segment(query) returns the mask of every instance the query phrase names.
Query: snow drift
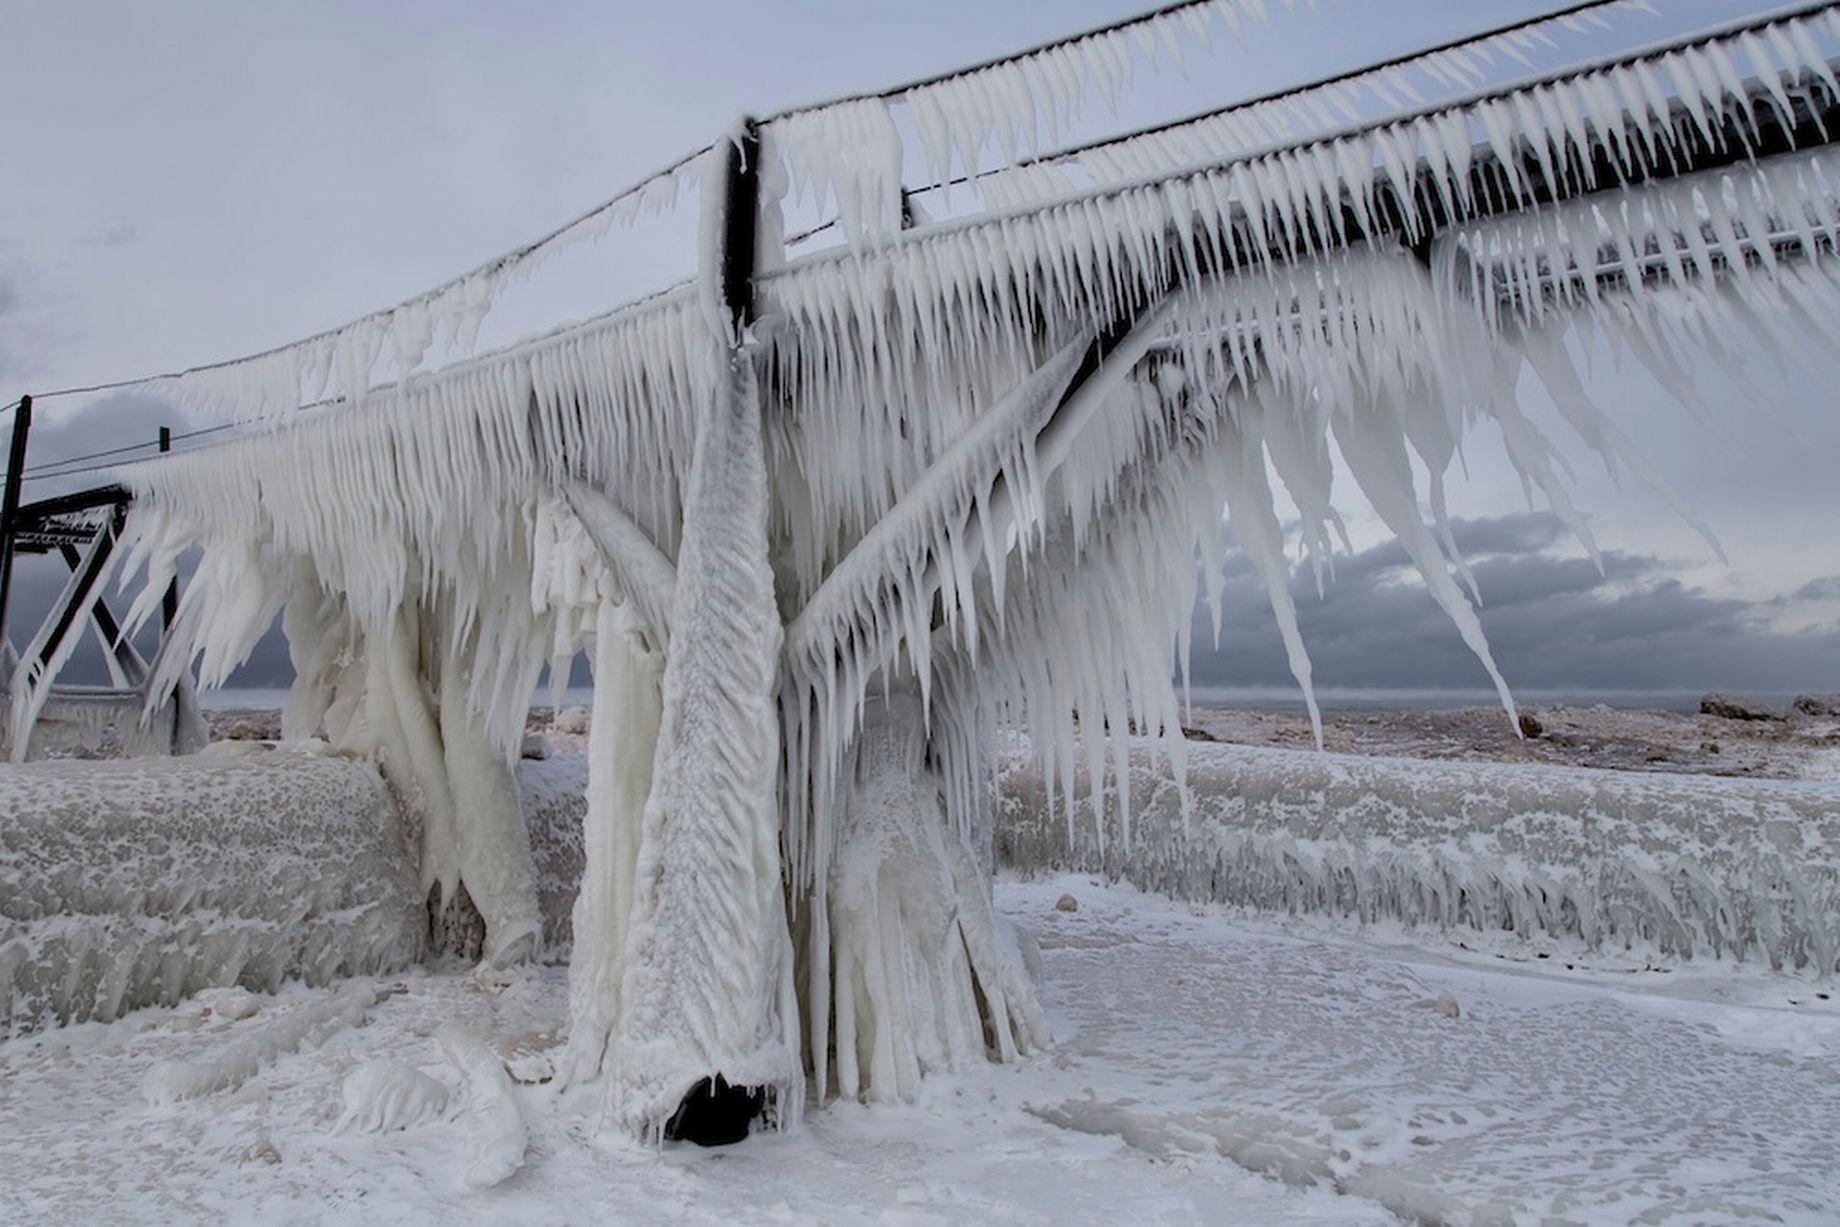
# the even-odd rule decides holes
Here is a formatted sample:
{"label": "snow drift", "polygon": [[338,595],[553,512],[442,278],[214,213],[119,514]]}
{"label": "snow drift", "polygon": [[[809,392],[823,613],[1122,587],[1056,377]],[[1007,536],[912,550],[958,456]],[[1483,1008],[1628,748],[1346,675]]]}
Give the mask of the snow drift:
{"label": "snow drift", "polygon": [[1693,778],[1542,766],[1411,761],[1216,745],[1188,746],[1187,781],[1193,809],[1185,821],[1179,787],[1139,738],[1132,773],[1131,835],[1125,838],[1114,798],[1102,824],[1073,820],[1046,793],[1041,776],[1019,753],[1005,756],[997,768],[996,841],[998,862],[1026,874],[1089,871],[1179,899],[1222,902],[1272,911],[1574,938],[1590,946],[1649,950],[1680,957],[1729,956],[1830,975],[1840,960],[1840,789],[1789,782]]}

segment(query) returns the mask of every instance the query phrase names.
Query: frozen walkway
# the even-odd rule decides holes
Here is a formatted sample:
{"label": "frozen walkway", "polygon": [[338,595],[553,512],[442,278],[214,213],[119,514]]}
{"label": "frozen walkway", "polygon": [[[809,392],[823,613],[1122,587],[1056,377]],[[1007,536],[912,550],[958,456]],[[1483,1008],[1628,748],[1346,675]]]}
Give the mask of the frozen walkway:
{"label": "frozen walkway", "polygon": [[[196,1002],[0,1043],[0,1221],[65,1222],[214,1219],[489,1222],[1393,1222],[1393,1213],[1454,1221],[1818,1221],[1840,1198],[1840,1016],[1801,982],[1716,965],[1663,975],[1574,972],[1546,978],[1506,966],[1437,964],[1435,956],[1255,931],[1240,922],[1072,878],[999,888],[1004,909],[1040,940],[1059,1051],[1019,1069],[984,1068],[929,1082],[923,1103],[893,1110],[832,1105],[793,1135],[763,1137],[726,1151],[650,1150],[592,1132],[592,1105],[534,1081],[517,1092],[531,1135],[526,1169],[486,1194],[463,1189],[461,1160],[478,1125],[461,1115],[392,1134],[338,1133],[340,1077],[363,1060],[403,1060],[458,1088],[433,1034],[452,1021],[494,1038],[520,1078],[540,1079],[565,1006],[564,973],[554,968],[503,984],[425,971],[346,987],[403,987],[368,1009],[368,1020],[264,1065],[240,1087],[164,1109],[146,1106],[140,1080],[155,1060],[202,1058],[263,1035],[336,990],[291,988],[242,1022],[203,1016]],[[1063,891],[1079,896],[1077,913],[1053,909]]]}

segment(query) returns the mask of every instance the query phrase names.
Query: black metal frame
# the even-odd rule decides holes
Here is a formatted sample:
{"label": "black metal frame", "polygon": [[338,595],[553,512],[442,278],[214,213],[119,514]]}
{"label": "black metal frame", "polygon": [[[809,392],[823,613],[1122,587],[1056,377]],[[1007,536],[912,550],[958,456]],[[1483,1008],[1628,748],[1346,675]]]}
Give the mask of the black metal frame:
{"label": "black metal frame", "polygon": [[[14,567],[19,556],[57,553],[73,576],[58,606],[49,613],[36,666],[47,669],[70,634],[81,634],[84,621],[92,622],[111,660],[113,676],[133,687],[72,687],[68,693],[94,699],[118,699],[140,694],[150,667],[127,639],[107,600],[96,592],[125,524],[133,493],[119,484],[103,485],[22,504],[21,499],[32,420],[32,397],[24,396],[16,407],[6,464],[4,492],[0,492],[0,641],[11,647],[6,635]],[[163,633],[169,633],[177,612],[178,588],[174,580],[162,597]],[[159,428],[159,451],[171,451],[171,429]]]}

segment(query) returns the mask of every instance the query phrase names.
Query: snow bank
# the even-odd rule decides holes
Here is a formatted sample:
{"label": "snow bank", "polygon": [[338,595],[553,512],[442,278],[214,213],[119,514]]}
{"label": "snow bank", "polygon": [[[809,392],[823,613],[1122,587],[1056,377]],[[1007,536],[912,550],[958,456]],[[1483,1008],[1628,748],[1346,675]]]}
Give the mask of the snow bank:
{"label": "snow bank", "polygon": [[290,976],[320,984],[338,976],[395,970],[421,956],[428,922],[408,833],[375,767],[354,760],[286,751],[258,751],[239,758],[216,752],[178,759],[33,763],[0,770],[0,1031],[23,1032],[57,1020],[112,1019],[129,1008],[171,1003],[208,986],[236,984],[268,991]]}
{"label": "snow bank", "polygon": [[1187,747],[1193,813],[1185,825],[1179,791],[1142,742],[1134,748],[1132,837],[1122,839],[1116,806],[1108,806],[1103,830],[1096,830],[1086,808],[1071,822],[1060,799],[1050,808],[1039,774],[1019,753],[1006,754],[997,769],[997,860],[1025,874],[1067,870],[1099,873],[1180,899],[1223,902],[1269,910],[1574,938],[1594,947],[1647,949],[1682,958],[1727,955],[1831,974],[1840,960],[1840,789],[1802,783],[1701,778],[1521,765],[1411,761],[1205,744]]}

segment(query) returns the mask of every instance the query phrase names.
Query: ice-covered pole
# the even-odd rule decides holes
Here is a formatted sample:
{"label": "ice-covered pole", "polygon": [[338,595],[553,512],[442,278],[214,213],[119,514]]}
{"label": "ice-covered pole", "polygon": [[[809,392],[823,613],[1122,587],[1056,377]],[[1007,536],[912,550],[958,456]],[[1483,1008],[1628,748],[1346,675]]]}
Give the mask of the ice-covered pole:
{"label": "ice-covered pole", "polygon": [[719,365],[708,400],[701,406],[683,512],[653,785],[643,817],[616,1058],[615,1102],[620,1115],[637,1131],[709,1144],[739,1140],[770,1105],[782,1122],[797,1112],[804,1095],[790,942],[781,877],[778,795],[779,735],[777,685],[782,632],[768,551],[768,487],[752,339],[754,227],[758,203],[758,138],[750,121],[713,151],[703,225],[702,299],[711,336],[710,361]]}
{"label": "ice-covered pole", "polygon": [[23,466],[32,416],[32,397],[26,394],[15,406],[3,494],[0,494],[0,642],[4,642],[5,624],[10,592],[14,553],[14,537],[22,484]]}

